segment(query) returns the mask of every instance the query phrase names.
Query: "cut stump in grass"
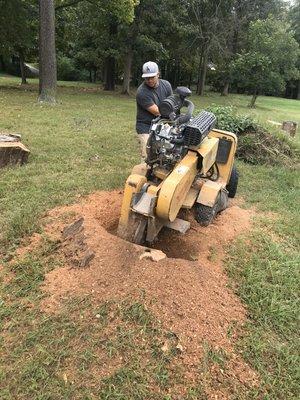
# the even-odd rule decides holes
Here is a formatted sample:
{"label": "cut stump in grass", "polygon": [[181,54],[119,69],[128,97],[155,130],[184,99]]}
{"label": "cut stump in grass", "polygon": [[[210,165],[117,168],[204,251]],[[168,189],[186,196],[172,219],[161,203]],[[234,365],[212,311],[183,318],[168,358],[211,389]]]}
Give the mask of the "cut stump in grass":
{"label": "cut stump in grass", "polygon": [[283,121],[282,126],[282,130],[286,131],[291,137],[295,137],[297,129],[297,123],[293,121]]}
{"label": "cut stump in grass", "polygon": [[20,140],[20,135],[0,134],[0,168],[9,165],[22,165],[28,161],[28,157],[30,152],[26,147]]}

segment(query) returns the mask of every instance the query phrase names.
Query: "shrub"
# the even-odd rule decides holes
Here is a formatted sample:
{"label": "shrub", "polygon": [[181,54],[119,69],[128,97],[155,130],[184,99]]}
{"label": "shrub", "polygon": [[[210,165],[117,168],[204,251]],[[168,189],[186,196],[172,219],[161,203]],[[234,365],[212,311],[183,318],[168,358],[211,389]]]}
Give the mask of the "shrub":
{"label": "shrub", "polygon": [[57,61],[57,71],[58,79],[60,80],[71,81],[75,81],[84,80],[84,72],[76,68],[75,64],[73,60],[65,56],[58,56]]}
{"label": "shrub", "polygon": [[236,156],[246,162],[253,164],[263,164],[278,165],[293,166],[298,164],[298,149],[294,147],[289,139],[285,136],[275,133],[269,132],[250,117],[236,114],[233,107],[229,107],[212,106],[208,110],[214,113],[217,118],[216,128],[232,132],[238,135],[238,146]]}
{"label": "shrub", "polygon": [[236,114],[233,107],[229,106],[224,107],[220,106],[211,106],[208,110],[215,114],[217,118],[217,128],[229,131],[237,134],[256,131],[260,128],[258,124],[254,121],[252,117],[245,115],[240,115]]}

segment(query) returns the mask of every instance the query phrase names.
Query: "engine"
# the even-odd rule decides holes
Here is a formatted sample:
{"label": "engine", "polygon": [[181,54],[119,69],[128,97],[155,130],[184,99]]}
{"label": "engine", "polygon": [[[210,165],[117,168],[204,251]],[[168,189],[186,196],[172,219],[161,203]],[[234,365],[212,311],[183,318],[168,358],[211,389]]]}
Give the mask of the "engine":
{"label": "engine", "polygon": [[[147,145],[147,158],[146,162],[150,166],[158,165],[169,170],[185,156],[190,147],[197,148],[215,125],[216,121],[215,115],[209,112],[203,111],[195,117],[192,116],[194,106],[192,102],[186,99],[191,93],[190,89],[183,87],[176,88],[177,95],[170,96],[161,103],[159,107],[161,116],[153,120]],[[184,106],[188,108],[186,114],[180,115],[180,109]]]}
{"label": "engine", "polygon": [[149,139],[147,145],[147,163],[150,165],[156,164],[167,169],[171,169],[176,163],[182,159],[187,152],[187,146],[185,146],[182,134],[184,127],[182,126],[177,126],[170,121],[163,120],[156,123],[154,122],[151,127]]}

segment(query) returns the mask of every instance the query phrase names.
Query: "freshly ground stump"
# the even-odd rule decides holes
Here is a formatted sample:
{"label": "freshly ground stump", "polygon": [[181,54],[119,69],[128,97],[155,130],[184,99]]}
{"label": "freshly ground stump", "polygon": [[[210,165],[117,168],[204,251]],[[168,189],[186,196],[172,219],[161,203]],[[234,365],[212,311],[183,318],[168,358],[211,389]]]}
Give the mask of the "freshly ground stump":
{"label": "freshly ground stump", "polygon": [[16,135],[0,134],[0,168],[9,165],[21,165],[27,162],[30,151],[26,147],[20,140],[20,135]]}

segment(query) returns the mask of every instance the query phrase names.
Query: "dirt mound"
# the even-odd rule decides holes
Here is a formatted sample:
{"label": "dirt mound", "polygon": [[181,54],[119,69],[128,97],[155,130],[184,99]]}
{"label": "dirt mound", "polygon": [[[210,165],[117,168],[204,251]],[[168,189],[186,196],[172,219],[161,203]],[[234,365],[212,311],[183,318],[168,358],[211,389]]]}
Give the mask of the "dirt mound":
{"label": "dirt mound", "polygon": [[[119,300],[125,298],[140,298],[142,292],[146,307],[159,319],[165,328],[175,333],[183,350],[182,359],[189,369],[197,368],[197,364],[203,352],[203,343],[209,343],[215,348],[222,348],[234,355],[231,359],[232,372],[244,383],[251,386],[256,379],[255,374],[234,352],[232,343],[233,337],[228,335],[233,326],[241,326],[246,316],[246,312],[239,300],[228,287],[228,281],[222,267],[225,245],[241,233],[249,230],[253,211],[240,208],[235,201],[219,216],[211,226],[205,228],[198,225],[190,213],[185,213],[191,224],[191,228],[185,236],[166,229],[161,232],[159,240],[153,247],[166,253],[167,257],[157,262],[142,257],[146,249],[123,240],[115,235],[117,227],[122,198],[122,192],[97,192],[87,197],[79,204],[54,209],[47,214],[45,232],[62,243],[59,250],[64,257],[65,266],[54,270],[47,274],[43,288],[48,295],[43,303],[43,310],[47,312],[57,312],[63,300],[75,295],[90,295],[98,301]],[[79,236],[75,234],[63,239],[62,232],[66,232],[66,226],[72,227],[73,221],[79,221]],[[78,268],[87,251],[92,255],[88,261],[88,267]],[[38,239],[34,236],[34,245]]]}

